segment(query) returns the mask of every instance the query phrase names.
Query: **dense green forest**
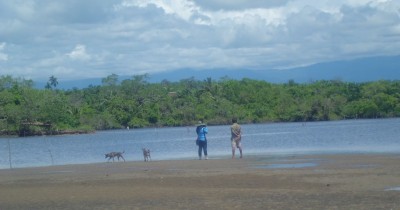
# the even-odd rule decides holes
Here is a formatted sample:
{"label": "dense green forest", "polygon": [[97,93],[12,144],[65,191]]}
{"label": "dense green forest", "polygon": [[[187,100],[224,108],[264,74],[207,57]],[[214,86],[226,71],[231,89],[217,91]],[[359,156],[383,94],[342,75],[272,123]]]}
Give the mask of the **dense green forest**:
{"label": "dense green forest", "polygon": [[400,117],[400,81],[379,81],[360,83],[345,82],[338,80],[325,80],[299,84],[292,80],[284,84],[274,84],[263,81],[247,79],[237,80],[226,78],[215,80],[211,78],[201,81],[190,78],[175,82],[165,80],[159,83],[149,83],[147,75],[135,75],[130,79],[119,81],[118,75],[112,74],[102,80],[102,85],[78,89],[63,90],[57,89],[58,81],[54,76],[50,77],[46,86],[42,89],[34,88],[34,81],[6,76],[0,76],[0,135],[28,135],[57,134],[73,132],[90,132],[96,130],[112,129],[129,127],[133,128],[142,127],[181,126],[194,125],[198,119],[202,119],[209,124],[229,124],[232,117],[237,117],[241,123],[257,123],[277,121],[293,122],[298,121],[319,121],[360,118],[377,118]]}

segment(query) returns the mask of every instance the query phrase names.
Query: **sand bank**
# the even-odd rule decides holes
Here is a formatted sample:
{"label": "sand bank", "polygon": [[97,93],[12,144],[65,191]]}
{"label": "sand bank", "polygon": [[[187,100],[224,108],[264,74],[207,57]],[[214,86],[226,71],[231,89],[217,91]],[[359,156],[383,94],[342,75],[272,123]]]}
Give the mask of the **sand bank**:
{"label": "sand bank", "polygon": [[375,209],[400,209],[400,155],[392,154],[358,155],[259,156],[254,156],[243,159],[178,160],[168,161],[107,163],[0,170],[0,209]]}

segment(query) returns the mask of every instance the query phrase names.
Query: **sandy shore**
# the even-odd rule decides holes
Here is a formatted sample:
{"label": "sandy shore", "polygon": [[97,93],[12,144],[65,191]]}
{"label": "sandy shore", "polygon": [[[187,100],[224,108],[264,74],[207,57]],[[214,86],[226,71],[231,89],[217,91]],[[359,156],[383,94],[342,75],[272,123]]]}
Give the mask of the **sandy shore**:
{"label": "sandy shore", "polygon": [[400,209],[400,155],[389,154],[365,155],[263,156],[247,157],[241,160],[237,159],[186,160],[139,162],[102,163],[98,164],[58,166],[49,167],[0,170],[0,209],[375,209]]}

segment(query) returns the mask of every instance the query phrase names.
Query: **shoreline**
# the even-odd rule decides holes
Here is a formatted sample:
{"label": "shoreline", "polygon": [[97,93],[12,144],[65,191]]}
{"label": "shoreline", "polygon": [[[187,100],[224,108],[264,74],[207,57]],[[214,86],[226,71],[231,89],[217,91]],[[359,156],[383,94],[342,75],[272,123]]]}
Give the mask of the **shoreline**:
{"label": "shoreline", "polygon": [[[195,128],[196,121],[191,124],[187,125],[171,126],[158,126],[136,127],[132,127],[128,129],[124,127],[108,129],[77,129],[61,130],[43,131],[39,131],[31,133],[31,135],[20,135],[18,131],[0,130],[0,138],[19,138],[41,136],[55,136],[68,135],[85,134],[89,134],[99,132],[112,131],[141,129],[166,128],[189,128],[187,127]],[[318,121],[319,120],[313,121],[269,121],[255,122],[257,123],[251,122],[242,122],[241,125],[268,124],[291,123],[297,123],[302,124],[324,122],[328,122],[351,121],[358,121],[381,120],[386,120],[399,119],[400,117],[381,117],[377,118],[348,118],[334,119]],[[231,123],[222,122],[220,123],[208,123],[207,126],[230,126]]]}
{"label": "shoreline", "polygon": [[[262,157],[273,157],[274,159],[279,158],[283,158],[295,156],[339,156],[346,155],[344,156],[361,155],[371,156],[380,155],[388,155],[388,156],[400,154],[399,152],[392,151],[386,152],[388,151],[382,152],[362,152],[364,151],[353,152],[342,152],[341,153],[335,152],[325,152],[321,153],[315,152],[310,152],[306,153],[302,152],[289,152],[285,153],[279,152],[273,152],[268,154],[260,153],[256,153],[244,154],[244,159],[256,159]],[[0,171],[5,170],[23,169],[38,168],[55,167],[72,166],[76,165],[77,166],[94,165],[98,164],[111,163],[113,161],[107,162],[107,158],[102,161],[92,162],[84,162],[56,164],[50,165],[52,164],[35,165],[19,166],[15,167],[14,163],[12,168],[8,167],[1,168],[0,166]],[[181,157],[176,157],[160,159],[154,159],[153,162],[172,161],[184,161],[199,160],[195,153],[194,156],[188,157],[189,156]],[[211,161],[212,160],[222,160],[231,159],[231,154],[225,154],[223,155],[217,155],[209,157]],[[136,159],[134,160],[126,160],[125,164],[126,163],[138,163],[143,162],[143,159]],[[237,154],[235,159],[239,159]],[[114,163],[119,163],[116,159]],[[120,164],[124,162],[120,160]],[[8,161],[6,165],[8,166]]]}
{"label": "shoreline", "polygon": [[327,155],[293,155],[283,156],[265,155],[249,156],[242,159],[178,160],[163,160],[147,162],[136,161],[108,163],[80,164],[26,168],[0,169],[0,209],[192,209],[208,208],[213,209],[395,209],[400,205],[400,154],[329,154]]}

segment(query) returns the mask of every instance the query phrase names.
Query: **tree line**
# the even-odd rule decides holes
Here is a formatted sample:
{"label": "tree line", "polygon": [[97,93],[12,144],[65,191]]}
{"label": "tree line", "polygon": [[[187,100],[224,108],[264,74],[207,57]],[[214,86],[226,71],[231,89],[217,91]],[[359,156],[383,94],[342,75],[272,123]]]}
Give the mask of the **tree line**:
{"label": "tree line", "polygon": [[50,76],[49,81],[43,89],[34,88],[34,81],[8,76],[0,76],[0,134],[25,136],[29,135],[56,134],[82,132],[91,132],[97,130],[146,127],[185,126],[194,125],[200,118],[211,125],[224,124],[229,124],[232,117],[237,117],[241,123],[317,121],[364,118],[383,118],[400,116],[400,81],[389,81],[385,80],[359,83],[336,80],[324,80],[305,83],[296,83],[293,79],[283,84],[275,84],[264,81],[249,79],[235,80],[225,77],[215,81],[211,78],[200,80],[189,78],[174,82],[164,80],[158,83],[148,83],[148,75],[137,75],[119,82],[119,75],[113,74],[102,79],[102,84],[80,89],[75,88],[67,90],[57,89],[58,81],[56,77]]}

